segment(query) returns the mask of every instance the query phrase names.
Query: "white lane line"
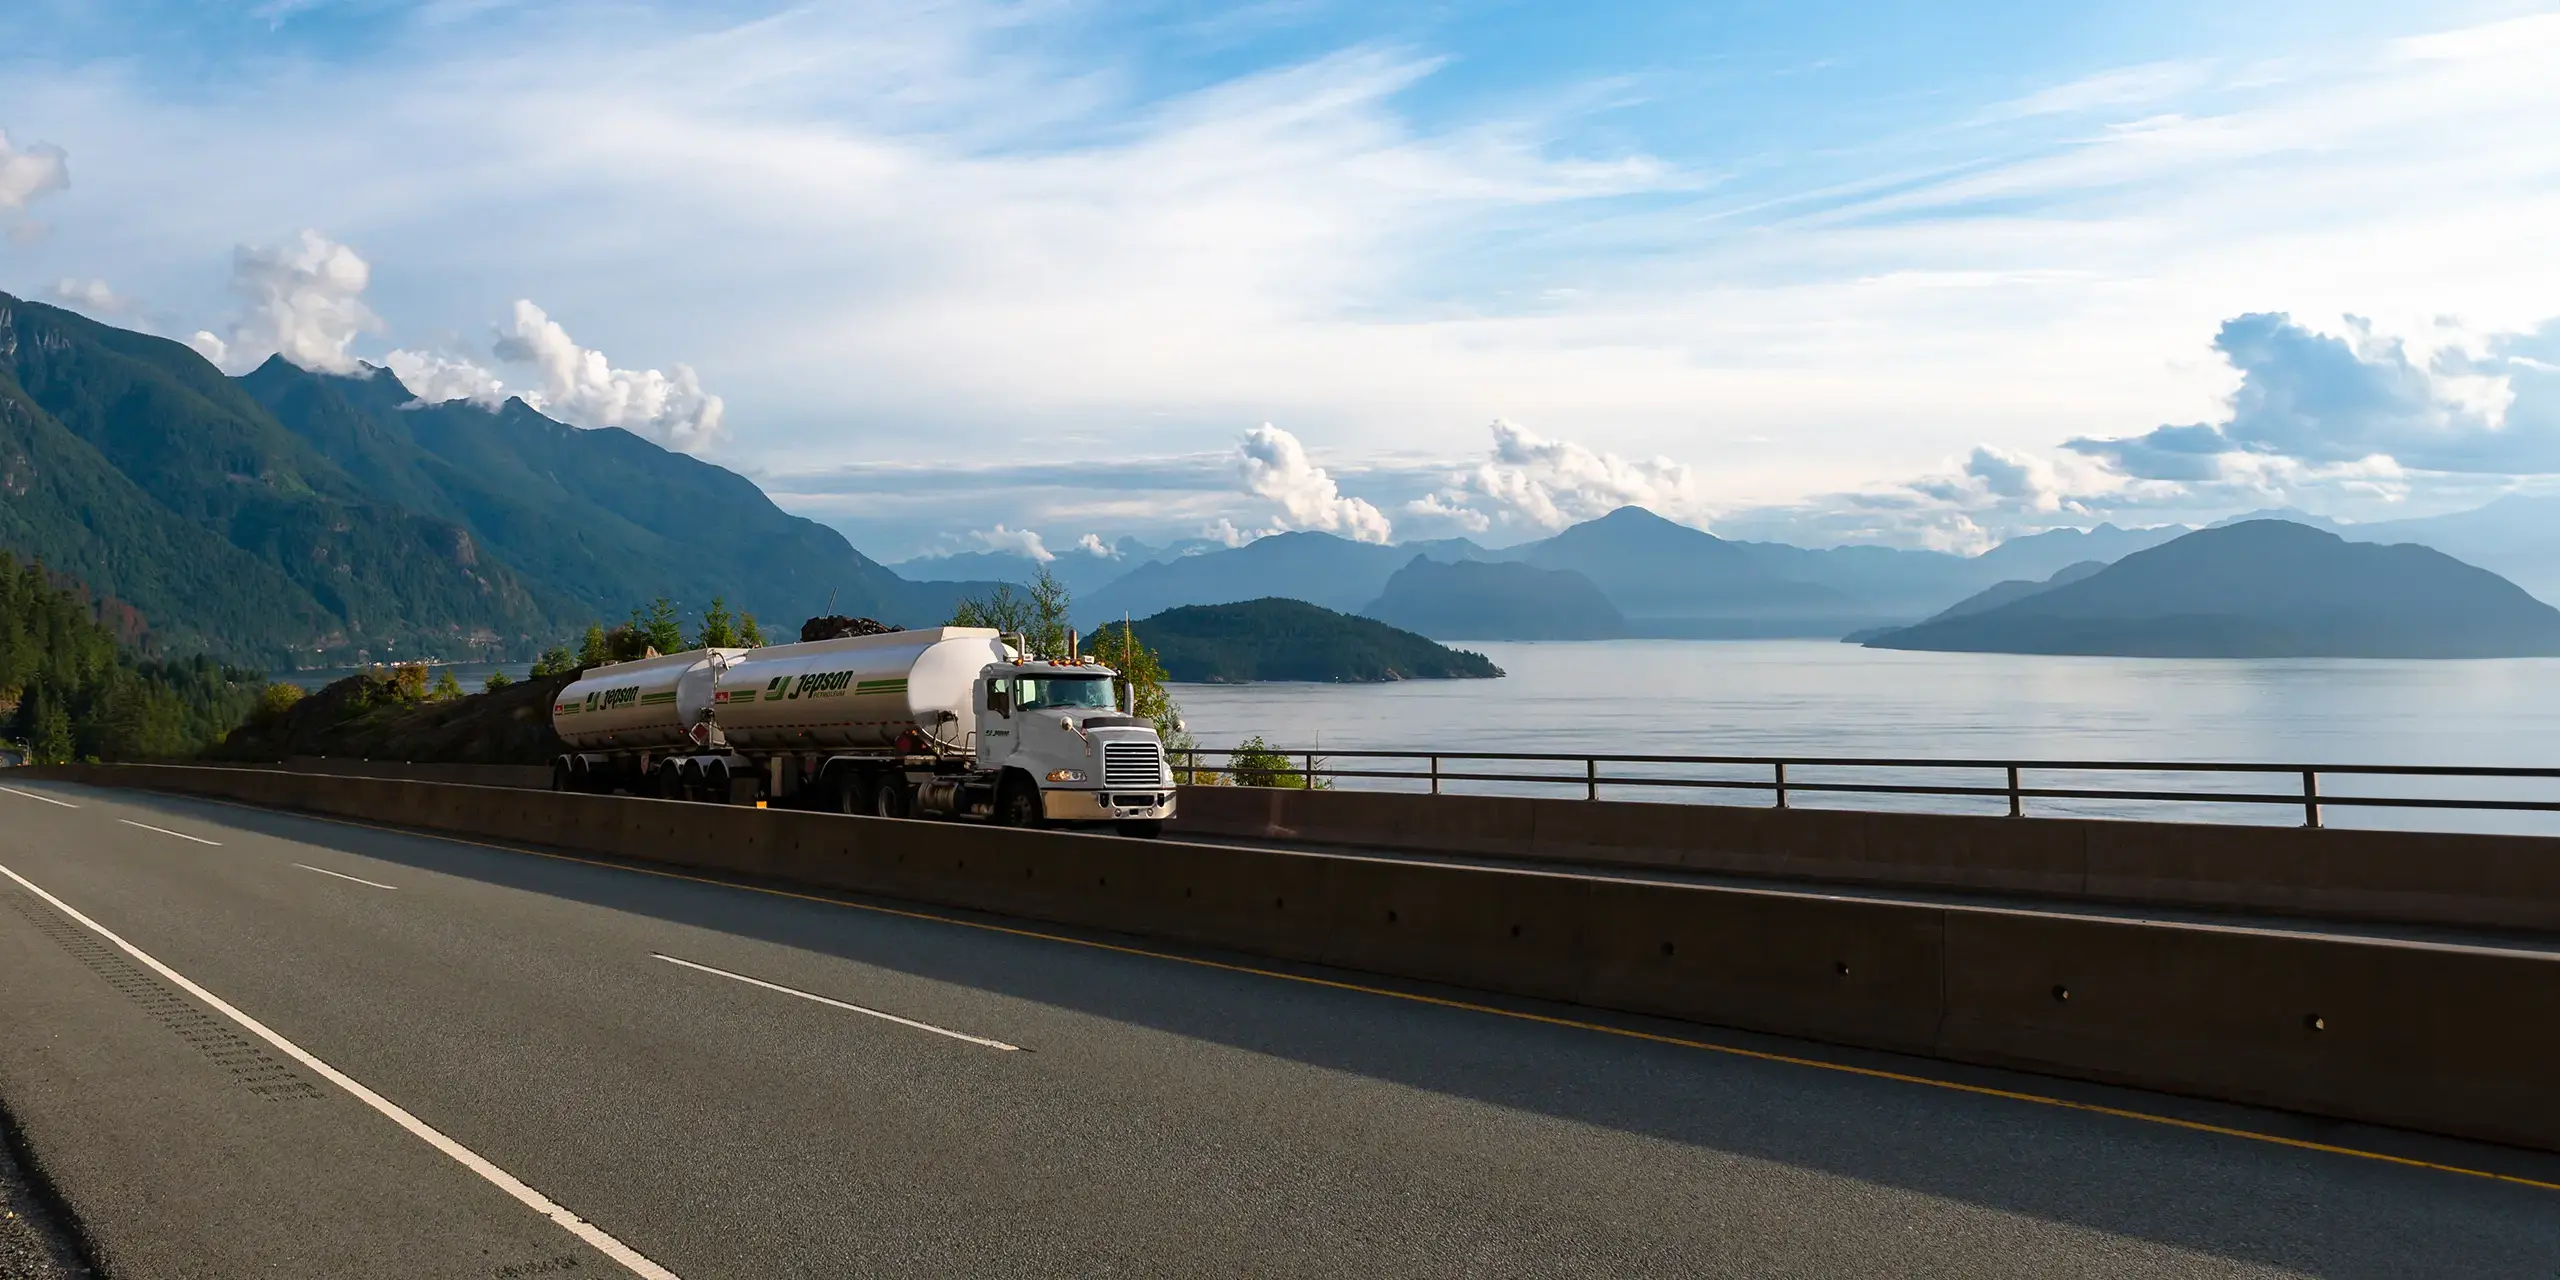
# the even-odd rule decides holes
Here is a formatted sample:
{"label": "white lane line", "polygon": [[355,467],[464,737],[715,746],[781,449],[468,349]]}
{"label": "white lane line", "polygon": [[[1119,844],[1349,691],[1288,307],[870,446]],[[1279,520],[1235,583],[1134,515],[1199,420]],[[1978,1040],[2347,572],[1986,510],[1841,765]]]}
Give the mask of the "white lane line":
{"label": "white lane line", "polygon": [[0,865],[1,873],[207,1005],[350,1094],[536,1212],[542,1214],[638,1276],[651,1280],[676,1280],[680,1278],[475,1153],[190,980],[6,866]]}
{"label": "white lane line", "polygon": [[1021,1047],[996,1040],[968,1034],[777,984],[768,981],[659,953],[652,952],[653,956],[669,963],[731,979],[740,982],[954,1039],[1006,1052],[1019,1052]]}
{"label": "white lane line", "polygon": [[63,807],[78,808],[82,806],[73,803],[60,800],[52,797],[8,787],[0,786],[0,791],[26,798],[38,800]]}
{"label": "white lane line", "polygon": [[158,833],[192,841],[211,846],[220,847],[221,842],[211,840],[126,819],[117,819],[123,824]]}
{"label": "white lane line", "polygon": [[397,887],[305,864],[296,863],[292,865],[298,868],[385,890],[395,890]]}

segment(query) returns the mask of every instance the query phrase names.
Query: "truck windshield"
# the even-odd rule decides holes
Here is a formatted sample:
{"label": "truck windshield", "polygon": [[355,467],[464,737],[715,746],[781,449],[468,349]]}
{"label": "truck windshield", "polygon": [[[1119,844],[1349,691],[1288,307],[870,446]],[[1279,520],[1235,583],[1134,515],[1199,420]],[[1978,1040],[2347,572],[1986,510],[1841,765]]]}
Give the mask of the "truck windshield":
{"label": "truck windshield", "polygon": [[1109,709],[1113,707],[1109,678],[1089,676],[1067,677],[1046,677],[1024,676],[1018,679],[1020,695],[1018,706],[1025,711],[1054,708]]}

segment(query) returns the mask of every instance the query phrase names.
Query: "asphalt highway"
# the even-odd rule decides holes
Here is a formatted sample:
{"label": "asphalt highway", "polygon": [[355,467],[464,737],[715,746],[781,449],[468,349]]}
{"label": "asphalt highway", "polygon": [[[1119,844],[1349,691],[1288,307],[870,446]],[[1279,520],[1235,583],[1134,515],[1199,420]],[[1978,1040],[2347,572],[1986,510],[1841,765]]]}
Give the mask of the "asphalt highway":
{"label": "asphalt highway", "polygon": [[11,782],[0,801],[0,1101],[103,1273],[115,1277],[1113,1275],[2560,1275],[2560,1159],[2236,1108],[1529,1003],[901,904],[794,894],[199,801]]}

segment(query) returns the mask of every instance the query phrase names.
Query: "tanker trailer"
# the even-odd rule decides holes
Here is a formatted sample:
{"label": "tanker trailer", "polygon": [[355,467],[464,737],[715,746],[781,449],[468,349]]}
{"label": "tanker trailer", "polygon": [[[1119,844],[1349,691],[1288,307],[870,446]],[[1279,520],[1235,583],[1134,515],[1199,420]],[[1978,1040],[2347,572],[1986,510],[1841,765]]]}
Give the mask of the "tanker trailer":
{"label": "tanker trailer", "polygon": [[1126,834],[1153,835],[1173,812],[1174,790],[1162,746],[1152,726],[1123,712],[1114,671],[1086,658],[1025,659],[1024,646],[991,629],[943,627],[740,650],[706,650],[593,668],[554,703],[554,727],[572,750],[554,763],[555,789],[627,791],[664,798],[766,803],[895,817],[919,816],[994,821],[1010,825],[1113,824]]}

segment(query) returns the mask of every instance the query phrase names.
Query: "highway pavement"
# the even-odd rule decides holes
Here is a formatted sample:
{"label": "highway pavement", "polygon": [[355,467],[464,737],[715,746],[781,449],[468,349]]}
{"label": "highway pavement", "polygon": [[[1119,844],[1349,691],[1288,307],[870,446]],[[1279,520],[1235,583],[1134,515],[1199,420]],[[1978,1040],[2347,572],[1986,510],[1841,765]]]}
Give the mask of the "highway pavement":
{"label": "highway pavement", "polygon": [[0,1102],[105,1275],[366,1277],[1017,1275],[2560,1275],[2560,1159],[2285,1115],[1518,1001],[896,903],[799,894],[206,802],[42,783],[8,783],[0,802]]}

